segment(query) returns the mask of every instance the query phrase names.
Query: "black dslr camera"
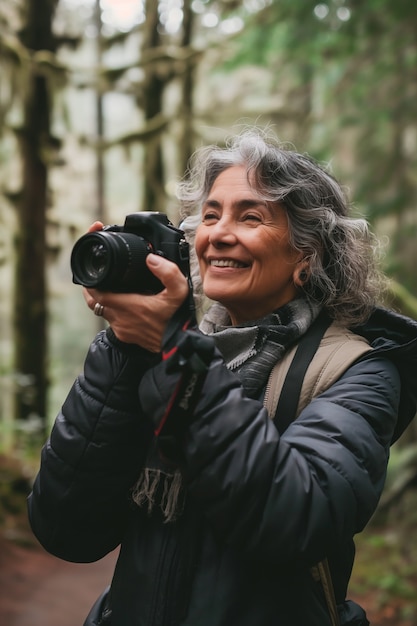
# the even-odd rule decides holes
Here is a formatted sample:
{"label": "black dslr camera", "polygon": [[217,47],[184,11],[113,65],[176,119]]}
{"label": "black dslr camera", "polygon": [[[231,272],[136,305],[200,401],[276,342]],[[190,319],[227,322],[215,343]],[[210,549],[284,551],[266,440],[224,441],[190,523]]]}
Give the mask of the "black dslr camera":
{"label": "black dslr camera", "polygon": [[89,288],[121,293],[133,293],[154,294],[163,290],[163,285],[148,269],[145,262],[146,256],[150,253],[156,253],[176,263],[191,285],[189,266],[189,246],[185,240],[183,231],[174,227],[164,213],[152,212],[138,212],[126,216],[124,226],[113,225],[104,227],[103,230],[85,234],[74,245],[71,256],[71,267],[73,275],[73,282]]}

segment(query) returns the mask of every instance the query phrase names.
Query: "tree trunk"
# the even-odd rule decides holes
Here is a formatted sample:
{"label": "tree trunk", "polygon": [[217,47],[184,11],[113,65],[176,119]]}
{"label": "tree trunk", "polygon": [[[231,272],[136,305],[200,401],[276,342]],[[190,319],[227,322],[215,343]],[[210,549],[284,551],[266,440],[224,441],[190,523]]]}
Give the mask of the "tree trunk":
{"label": "tree trunk", "polygon": [[[182,125],[182,135],[179,143],[181,176],[186,172],[189,159],[194,150],[193,113],[194,72],[196,63],[192,60],[187,60],[182,80],[182,105],[181,109]],[[182,47],[191,47],[193,26],[193,18],[194,14],[191,8],[192,0],[184,0],[183,7],[184,18],[183,24]]]}
{"label": "tree trunk", "polygon": [[[144,146],[143,177],[144,175],[143,210],[158,211],[165,212],[164,170],[160,135],[156,134]],[[162,112],[162,104],[165,81],[159,76],[154,64],[150,64],[145,71],[145,75],[143,95],[144,99],[143,105],[146,123]],[[142,53],[145,57],[147,51],[161,45],[161,40],[158,30],[161,26],[159,17],[158,2],[154,0],[146,0],[146,19],[142,49]]]}
{"label": "tree trunk", "polygon": [[[104,101],[104,95],[100,77],[96,77],[97,83],[95,94],[96,106],[96,140],[97,144],[96,163],[96,191],[97,195],[96,206],[96,218],[104,223],[107,223],[107,219],[105,201],[105,167],[103,147],[103,143],[105,135],[104,116],[104,111],[103,107]],[[97,34],[96,46],[97,62],[97,66],[100,70],[103,65],[102,21],[102,17],[100,4],[100,0],[96,0],[95,7],[95,23]]]}
{"label": "tree trunk", "polygon": [[[39,417],[46,426],[48,377],[47,372],[47,357],[48,353],[47,330],[46,245],[46,221],[48,174],[44,158],[50,137],[50,119],[48,85],[46,77],[36,71],[36,64],[29,66],[25,94],[23,127],[19,131],[19,135],[22,163],[22,188],[21,199],[18,209],[18,232],[16,238],[16,266],[14,307],[15,365],[18,383],[16,394],[16,417],[26,419],[32,416]],[[51,26],[56,0],[28,0],[26,6],[26,25],[21,35],[22,43],[31,51],[46,49],[53,52],[54,46]]]}

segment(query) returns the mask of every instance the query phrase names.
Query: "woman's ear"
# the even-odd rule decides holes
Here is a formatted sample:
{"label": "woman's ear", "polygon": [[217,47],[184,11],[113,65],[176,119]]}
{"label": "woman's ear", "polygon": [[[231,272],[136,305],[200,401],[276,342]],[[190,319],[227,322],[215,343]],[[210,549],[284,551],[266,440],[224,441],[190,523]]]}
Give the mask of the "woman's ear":
{"label": "woman's ear", "polygon": [[310,275],[309,264],[307,260],[302,260],[297,266],[294,272],[293,278],[294,284],[298,287],[302,287],[307,281]]}

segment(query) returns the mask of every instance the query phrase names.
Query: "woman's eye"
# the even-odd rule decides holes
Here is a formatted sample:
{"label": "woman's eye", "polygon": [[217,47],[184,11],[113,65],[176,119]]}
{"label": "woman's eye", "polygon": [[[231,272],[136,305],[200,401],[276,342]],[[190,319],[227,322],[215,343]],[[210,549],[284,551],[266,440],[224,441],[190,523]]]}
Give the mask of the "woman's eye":
{"label": "woman's eye", "polygon": [[260,222],[262,221],[260,216],[256,214],[247,214],[242,217],[242,218],[244,221],[255,222]]}
{"label": "woman's eye", "polygon": [[212,212],[208,212],[204,214],[203,213],[202,220],[204,222],[208,222],[213,221],[218,219],[218,217],[216,213]]}

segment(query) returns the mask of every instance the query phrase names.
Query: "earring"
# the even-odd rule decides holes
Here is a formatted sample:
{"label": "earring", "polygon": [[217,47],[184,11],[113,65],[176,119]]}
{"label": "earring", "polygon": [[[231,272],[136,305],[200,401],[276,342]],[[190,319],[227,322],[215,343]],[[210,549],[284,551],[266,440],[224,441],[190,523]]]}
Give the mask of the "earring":
{"label": "earring", "polygon": [[304,269],[300,271],[298,276],[301,283],[302,284],[303,284],[307,281],[308,277],[308,273],[307,270]]}

